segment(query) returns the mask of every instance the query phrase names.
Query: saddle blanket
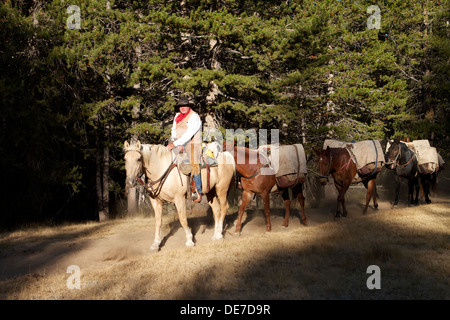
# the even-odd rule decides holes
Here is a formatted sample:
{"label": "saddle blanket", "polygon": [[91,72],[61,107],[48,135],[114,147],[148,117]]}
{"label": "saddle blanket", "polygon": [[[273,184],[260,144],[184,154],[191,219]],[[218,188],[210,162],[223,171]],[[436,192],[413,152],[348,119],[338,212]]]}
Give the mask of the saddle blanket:
{"label": "saddle blanket", "polygon": [[435,147],[431,147],[428,140],[414,140],[413,143],[413,149],[412,149],[415,153],[417,157],[418,161],[418,164],[421,165],[427,163],[433,163],[437,166],[439,164],[439,160],[437,151]]}
{"label": "saddle blanket", "polygon": [[334,148],[345,148],[349,153],[352,157],[357,167],[357,170],[361,170],[361,169],[369,164],[373,163],[377,163],[381,167],[385,162],[383,150],[379,141],[377,140],[366,140],[354,143],[350,142],[346,142],[330,139],[325,139],[323,147],[324,151],[327,147]]}
{"label": "saddle blanket", "polygon": [[409,148],[415,152],[417,159],[420,173],[433,173],[439,169],[439,156],[435,147],[431,147],[431,146],[428,140],[415,140],[412,142],[413,146]]}
{"label": "saddle blanket", "polygon": [[285,145],[272,144],[268,145],[259,146],[258,150],[262,156],[267,156],[269,160],[271,167],[275,173],[276,178],[277,177],[296,174],[295,175],[307,174],[306,161],[306,157],[303,146],[301,144],[289,145]]}

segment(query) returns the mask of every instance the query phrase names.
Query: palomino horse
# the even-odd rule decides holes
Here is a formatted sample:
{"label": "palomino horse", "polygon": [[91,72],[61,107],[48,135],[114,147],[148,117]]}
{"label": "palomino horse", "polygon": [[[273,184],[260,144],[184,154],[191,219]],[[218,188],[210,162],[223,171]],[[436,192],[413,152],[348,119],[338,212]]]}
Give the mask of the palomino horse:
{"label": "palomino horse", "polygon": [[[386,165],[388,169],[395,170],[395,193],[394,206],[398,205],[398,200],[401,181],[400,182],[400,177],[408,179],[408,200],[411,205],[417,205],[419,201],[419,189],[420,191],[418,164],[415,153],[404,143],[402,143],[397,139],[390,142],[391,144],[386,154],[387,161]],[[423,193],[426,195],[427,203],[429,202],[428,191]],[[416,192],[416,194],[414,198],[414,188]]]}
{"label": "palomino horse", "polygon": [[[267,159],[262,158],[258,151],[242,147],[234,147],[234,157],[236,170],[241,176],[241,185],[243,190],[242,201],[238,214],[238,218],[236,224],[235,233],[240,235],[242,218],[244,212],[248,204],[253,197],[255,193],[261,195],[264,203],[264,212],[266,220],[266,232],[271,232],[270,211],[270,194],[276,184],[276,179],[275,174],[262,174],[261,169],[268,167]],[[304,207],[305,199],[302,192],[302,183],[305,181],[294,181],[291,188],[293,197],[297,196],[301,207],[301,222],[306,226],[307,220]],[[282,227],[287,228],[289,223],[290,207],[289,188],[278,188],[282,193],[285,205],[285,216]],[[255,159],[255,164],[250,164],[249,159]],[[243,162],[241,159],[245,159]]]}
{"label": "palomino horse", "polygon": [[[194,246],[193,236],[187,222],[186,208],[186,204],[185,200],[190,189],[188,178],[175,167],[174,154],[164,146],[160,145],[141,144],[138,140],[137,144],[131,145],[126,140],[124,144],[126,175],[127,173],[126,183],[128,187],[133,187],[141,176],[145,173],[147,179],[146,188],[150,195],[150,200],[155,213],[155,237],[154,242],[151,246],[151,250],[158,250],[161,242],[162,207],[164,200],[175,204],[181,224],[186,234],[186,246]],[[226,152],[219,154],[217,167],[211,167],[210,178],[210,188],[207,197],[208,202],[212,209],[215,222],[215,230],[212,239],[215,240],[223,238],[223,222],[229,206],[227,199],[228,192],[235,174],[234,159],[230,153]],[[202,185],[207,186],[206,176],[207,178],[206,169],[202,169]]]}
{"label": "palomino horse", "polygon": [[[344,148],[333,148],[327,147],[326,150],[319,151],[314,148],[314,152],[319,156],[319,165],[321,178],[319,180],[324,186],[327,182],[329,173],[333,178],[335,186],[338,192],[337,205],[335,216],[335,218],[339,218],[341,215],[340,206],[342,206],[342,216],[347,217],[347,210],[345,206],[345,194],[352,183],[355,183],[354,178],[357,172],[357,168],[348,151]],[[356,182],[362,182],[367,190],[365,207],[363,213],[366,214],[372,195],[374,208],[378,208],[376,186],[376,177],[381,168],[367,175],[360,175],[361,180]]]}

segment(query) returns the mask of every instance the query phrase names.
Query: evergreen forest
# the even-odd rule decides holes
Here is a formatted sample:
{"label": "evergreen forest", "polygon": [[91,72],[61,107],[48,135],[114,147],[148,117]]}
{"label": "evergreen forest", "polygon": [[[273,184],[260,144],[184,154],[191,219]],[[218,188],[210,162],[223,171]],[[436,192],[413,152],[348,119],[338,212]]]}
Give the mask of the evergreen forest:
{"label": "evergreen forest", "polygon": [[377,138],[384,146],[388,138],[429,139],[446,160],[450,154],[450,81],[450,0],[399,1],[331,0],[256,0],[144,0],[7,0],[0,3],[0,141],[1,202],[0,228],[10,228],[23,223],[97,220],[117,214],[120,202],[126,199],[123,144],[125,140],[165,145],[170,137],[175,105],[179,98],[187,95],[195,101],[195,110],[204,118],[209,114],[222,132],[228,129],[279,129],[282,144],[302,143],[307,151],[321,146],[325,138],[353,141]]}

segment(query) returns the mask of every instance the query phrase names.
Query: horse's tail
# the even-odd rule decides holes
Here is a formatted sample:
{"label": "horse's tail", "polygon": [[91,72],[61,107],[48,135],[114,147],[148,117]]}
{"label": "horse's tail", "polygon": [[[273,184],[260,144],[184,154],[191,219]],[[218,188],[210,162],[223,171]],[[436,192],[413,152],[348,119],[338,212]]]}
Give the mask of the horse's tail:
{"label": "horse's tail", "polygon": [[375,180],[374,189],[374,193],[376,198],[378,199],[379,197],[377,190],[377,185]]}
{"label": "horse's tail", "polygon": [[436,170],[435,172],[431,174],[431,188],[429,188],[429,196],[431,196],[431,191],[433,191],[435,195],[436,193],[437,195],[437,176],[438,172]]}
{"label": "horse's tail", "polygon": [[223,151],[225,152],[222,152],[221,162],[224,164],[231,164],[232,166],[233,177],[232,178],[230,184],[236,187],[238,179],[237,178],[237,174],[234,156],[228,151]]}
{"label": "horse's tail", "polygon": [[235,180],[236,176],[236,167],[234,157],[229,151],[225,151],[224,150],[223,155],[225,158],[223,159],[225,164],[232,164],[233,168],[233,177]]}

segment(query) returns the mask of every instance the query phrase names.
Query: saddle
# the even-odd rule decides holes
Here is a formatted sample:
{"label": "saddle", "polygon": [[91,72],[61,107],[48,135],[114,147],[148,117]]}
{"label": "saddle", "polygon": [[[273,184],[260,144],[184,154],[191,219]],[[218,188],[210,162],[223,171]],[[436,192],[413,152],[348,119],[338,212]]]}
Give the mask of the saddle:
{"label": "saddle", "polygon": [[[217,154],[220,150],[216,148],[211,144],[202,143],[202,154],[200,160],[200,169],[206,169],[207,178],[206,179],[207,183],[206,187],[206,191],[203,193],[208,193],[210,190],[210,175],[211,167],[217,167],[218,165]],[[192,170],[190,162],[188,156],[186,152],[182,152],[177,155],[176,162],[177,166],[182,173],[187,176],[190,176]],[[193,193],[196,190],[194,181],[195,180],[191,179],[191,189]]]}
{"label": "saddle", "polygon": [[267,155],[270,165],[275,171],[276,184],[278,188],[288,188],[293,187],[298,184],[304,183],[306,180],[306,158],[302,144],[295,144],[293,145],[267,145],[261,146],[258,150],[264,154],[262,155]]}

